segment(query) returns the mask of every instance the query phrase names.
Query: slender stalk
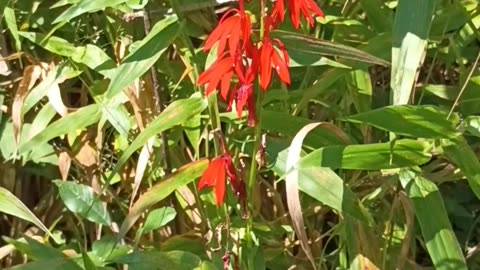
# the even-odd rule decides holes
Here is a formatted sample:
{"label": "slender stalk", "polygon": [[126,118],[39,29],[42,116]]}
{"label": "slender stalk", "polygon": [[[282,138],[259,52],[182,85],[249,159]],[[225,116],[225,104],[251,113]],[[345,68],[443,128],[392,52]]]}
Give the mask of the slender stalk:
{"label": "slender stalk", "polygon": [[[159,93],[160,90],[158,77],[154,65],[150,69],[150,73],[152,81],[154,97],[155,101],[155,111],[158,116],[163,110],[163,103]],[[168,153],[169,153],[168,148],[168,138],[165,132],[161,132],[161,151],[163,158],[163,168],[166,174],[170,174],[170,159]],[[150,22],[149,14],[147,9],[144,9],[144,14],[143,18],[144,22],[144,27],[145,35],[148,35],[151,27]]]}
{"label": "slender stalk", "polygon": [[[253,211],[250,211],[248,206],[253,207],[254,189],[257,172],[258,168],[256,160],[256,155],[260,147],[261,141],[261,120],[263,96],[263,92],[260,87],[258,82],[257,84],[256,91],[257,92],[256,99],[256,112],[258,121],[255,127],[254,134],[254,145],[253,150],[251,156],[251,162],[248,182],[247,189],[247,208],[249,212],[248,217],[247,223],[246,234],[247,248],[251,251],[253,248],[252,230],[253,224]],[[265,19],[264,15],[265,9],[265,1],[261,0],[260,5],[261,14],[260,15],[260,29],[259,36],[261,42],[264,38],[265,24]],[[247,269],[254,269],[254,256],[249,254],[247,260]]]}

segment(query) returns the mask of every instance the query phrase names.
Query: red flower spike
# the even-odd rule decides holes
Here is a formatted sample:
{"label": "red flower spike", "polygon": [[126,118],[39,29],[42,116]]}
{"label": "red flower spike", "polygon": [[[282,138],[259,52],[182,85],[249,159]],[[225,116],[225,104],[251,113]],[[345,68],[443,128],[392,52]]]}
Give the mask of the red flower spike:
{"label": "red flower spike", "polygon": [[232,159],[228,153],[224,153],[224,154],[218,157],[213,159],[209,164],[207,168],[202,175],[199,181],[198,190],[207,187],[213,187],[215,196],[215,201],[217,205],[221,205],[224,199],[225,193],[226,178],[228,178],[233,190],[242,203],[246,199],[245,189],[243,181],[239,180],[236,175],[235,169],[233,165]]}
{"label": "red flower spike", "polygon": [[212,160],[200,179],[198,187],[198,191],[205,187],[213,187],[215,194],[215,200],[217,205],[221,205],[223,201],[225,192],[226,178],[226,172],[225,161],[222,156]]}
{"label": "red flower spike", "polygon": [[[301,15],[303,15],[311,26],[313,26],[314,22],[313,16],[324,17],[322,10],[318,7],[314,0],[287,0],[287,4],[290,16],[290,19],[295,29],[299,29]],[[274,6],[272,12],[273,22],[274,28],[280,22],[284,22],[284,13],[285,11],[284,0],[277,0]]]}
{"label": "red flower spike", "polygon": [[[218,43],[217,52],[217,58],[225,51],[227,44],[231,56],[233,57],[238,50],[245,47],[250,38],[251,26],[250,19],[244,11],[242,5],[240,9],[241,10],[233,9],[228,12],[222,17],[217,26],[208,37],[205,43],[203,51],[209,51],[214,45]],[[244,40],[240,49],[239,45],[241,40]],[[231,13],[236,13],[235,15],[231,15]]]}
{"label": "red flower spike", "polygon": [[218,88],[219,83],[221,87],[220,92],[222,97],[226,97],[229,90],[230,84],[233,74],[234,60],[228,56],[222,59],[218,59],[206,70],[198,77],[197,85],[204,85],[208,83],[208,85],[205,91],[206,95],[208,95],[214,90]]}
{"label": "red flower spike", "polygon": [[289,62],[288,54],[283,44],[278,40],[273,40],[282,54],[282,56],[279,55],[279,53],[270,40],[266,37],[262,45],[260,55],[260,84],[261,88],[265,91],[270,84],[271,80],[272,67],[274,69],[277,75],[282,82],[286,84],[290,84],[290,78],[288,66]]}

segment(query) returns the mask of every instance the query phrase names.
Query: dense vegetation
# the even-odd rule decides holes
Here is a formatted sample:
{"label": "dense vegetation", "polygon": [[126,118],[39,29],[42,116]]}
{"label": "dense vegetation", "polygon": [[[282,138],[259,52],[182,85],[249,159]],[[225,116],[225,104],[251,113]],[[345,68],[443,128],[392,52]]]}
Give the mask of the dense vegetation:
{"label": "dense vegetation", "polygon": [[480,129],[480,74],[477,67],[480,57],[480,6],[478,0],[254,0],[246,1],[176,0],[0,0],[0,268],[31,269],[191,269],[480,269],[480,162],[478,156]]}

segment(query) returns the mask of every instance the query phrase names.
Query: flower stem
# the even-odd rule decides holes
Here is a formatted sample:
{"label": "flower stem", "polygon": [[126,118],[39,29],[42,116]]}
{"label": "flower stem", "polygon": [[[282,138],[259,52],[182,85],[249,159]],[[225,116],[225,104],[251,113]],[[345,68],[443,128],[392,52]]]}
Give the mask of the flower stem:
{"label": "flower stem", "polygon": [[[257,92],[255,103],[256,101],[256,108],[257,122],[254,128],[254,144],[252,153],[251,158],[251,162],[248,183],[247,190],[248,204],[248,208],[253,209],[254,197],[254,189],[256,177],[258,169],[256,158],[257,153],[260,147],[261,141],[261,128],[262,124],[261,117],[263,106],[262,107],[263,99],[263,94],[264,94],[257,82],[256,92]],[[252,235],[253,219],[253,211],[249,209],[246,232],[246,239],[248,251],[247,260],[247,269],[254,269],[254,262],[255,256],[251,252],[254,246]],[[261,0],[260,6],[261,4],[260,25],[259,39],[263,44],[265,25],[265,0]]]}

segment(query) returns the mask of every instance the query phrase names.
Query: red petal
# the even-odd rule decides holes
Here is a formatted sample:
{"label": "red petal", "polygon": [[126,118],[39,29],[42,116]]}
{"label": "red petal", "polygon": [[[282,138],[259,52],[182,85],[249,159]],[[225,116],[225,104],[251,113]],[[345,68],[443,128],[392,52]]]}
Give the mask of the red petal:
{"label": "red petal", "polygon": [[242,29],[240,25],[240,17],[232,26],[231,31],[229,37],[229,48],[230,54],[233,58],[235,56],[237,51],[239,42],[240,42],[240,38],[242,34]]}
{"label": "red petal", "polygon": [[223,201],[225,192],[226,178],[226,174],[225,176],[226,171],[225,164],[224,160],[221,158],[218,159],[218,168],[216,180],[214,188],[216,204],[221,205]]}
{"label": "red petal", "polygon": [[221,81],[220,94],[221,97],[226,101],[230,86],[230,83],[233,75],[233,71],[230,71],[224,75]]}
{"label": "red petal", "polygon": [[307,4],[310,10],[316,15],[320,17],[324,17],[324,13],[323,12],[317,5],[313,0],[307,0]]}
{"label": "red petal", "polygon": [[211,92],[218,87],[219,82],[224,74],[230,72],[232,69],[232,65],[233,65],[231,57],[227,57],[219,60],[218,59],[205,71],[200,75],[196,85],[203,85],[207,83],[210,84],[207,86],[206,93],[207,95]]}
{"label": "red petal", "polygon": [[212,160],[207,168],[204,172],[199,182],[198,189],[199,190],[205,187],[213,187],[215,194],[216,205],[220,205],[223,201],[225,190],[225,180],[226,174],[225,176],[226,171],[225,164],[223,157],[219,157]]}
{"label": "red petal", "polygon": [[271,79],[271,56],[273,48],[272,43],[271,45],[270,41],[266,40],[264,44],[262,45],[260,59],[260,85],[263,90],[267,90],[265,89],[269,86]]}
{"label": "red petal", "polygon": [[243,49],[245,49],[246,45],[250,39],[251,29],[251,25],[250,18],[247,16],[249,15],[246,15],[242,16],[241,24],[241,28],[243,37]]}
{"label": "red petal", "polygon": [[287,2],[290,12],[290,18],[295,29],[298,29],[299,27],[300,8],[299,7],[297,2],[295,1],[303,1],[301,0],[288,0],[288,2]]}
{"label": "red petal", "polygon": [[218,24],[217,26],[206,39],[205,44],[203,50],[206,51],[210,50],[217,41],[219,41],[220,37],[222,36],[226,29],[225,28],[222,24]]}
{"label": "red petal", "polygon": [[285,48],[281,42],[277,40],[275,40],[277,45],[279,46],[279,49],[282,54],[283,58],[280,56],[278,51],[274,50],[272,57],[272,63],[277,74],[282,82],[286,84],[290,84],[289,67],[288,68],[289,60],[288,54]]}

